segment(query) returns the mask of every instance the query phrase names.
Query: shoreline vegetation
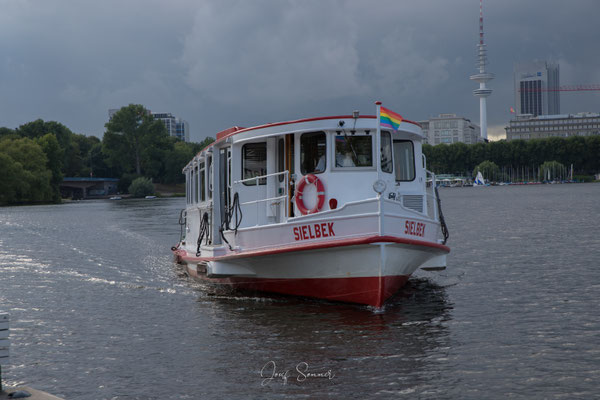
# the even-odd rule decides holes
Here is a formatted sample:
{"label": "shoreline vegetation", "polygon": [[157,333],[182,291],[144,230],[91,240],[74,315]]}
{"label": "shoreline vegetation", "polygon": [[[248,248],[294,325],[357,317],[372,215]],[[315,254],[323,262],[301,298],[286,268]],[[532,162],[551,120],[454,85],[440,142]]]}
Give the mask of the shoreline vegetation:
{"label": "shoreline vegetation", "polygon": [[497,182],[558,181],[569,179],[586,182],[592,182],[600,171],[600,135],[590,136],[552,137],[540,139],[487,142],[469,145],[462,143],[432,145],[424,144],[423,149],[427,162],[427,168],[437,175],[444,174],[457,176],[474,177],[480,170],[486,179]]}
{"label": "shoreline vegetation", "polygon": [[[133,182],[142,178],[153,184],[156,197],[171,197],[184,196],[185,190],[182,169],[198,152],[215,140],[209,137],[200,143],[188,143],[169,136],[162,122],[155,119],[143,105],[130,104],[117,111],[106,125],[103,139],[74,133],[60,122],[38,120],[24,124],[15,129],[0,127],[0,206],[15,205],[61,203],[64,199],[59,188],[64,177],[97,177],[118,179],[117,189],[120,196],[130,197],[130,188]],[[427,162],[427,168],[435,173],[471,177],[481,170],[487,180],[516,182],[534,179],[545,181],[563,180],[567,176],[578,181],[593,181],[600,171],[600,135],[593,136],[553,137],[543,139],[500,141],[468,145],[463,143],[431,145],[424,144],[423,149]],[[150,191],[139,190],[138,195],[145,193]]]}
{"label": "shoreline vegetation", "polygon": [[184,180],[181,170],[200,150],[215,140],[209,137],[200,143],[188,143],[169,136],[163,123],[154,119],[150,112],[141,105],[130,104],[117,111],[106,125],[103,139],[74,133],[60,122],[38,120],[24,124],[15,129],[0,126],[0,206],[62,203],[65,193],[61,194],[60,185],[64,177],[84,178],[97,177],[118,179],[117,190],[122,196],[127,196],[131,185],[136,179],[145,178],[154,185],[157,197],[176,197],[185,193]]}

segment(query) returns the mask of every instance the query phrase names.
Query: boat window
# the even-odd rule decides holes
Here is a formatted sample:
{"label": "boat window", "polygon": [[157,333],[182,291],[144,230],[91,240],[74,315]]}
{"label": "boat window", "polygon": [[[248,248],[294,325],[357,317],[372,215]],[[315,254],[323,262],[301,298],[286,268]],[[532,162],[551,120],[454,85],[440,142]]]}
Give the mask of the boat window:
{"label": "boat window", "polygon": [[[267,152],[266,147],[266,142],[260,143],[251,143],[245,144],[242,148],[242,179],[245,179],[262,176],[266,175],[267,161],[266,163]],[[243,184],[252,186],[256,185],[256,181],[248,181]],[[260,185],[266,185],[266,178],[258,180]]]}
{"label": "boat window", "polygon": [[372,138],[370,135],[366,136],[357,136],[339,135],[335,137],[335,167],[369,167],[373,165],[372,152]]}
{"label": "boat window", "polygon": [[231,148],[230,146],[227,150],[227,159],[228,179],[228,187],[231,188],[231,182],[232,176],[231,172],[232,158],[232,153]]}
{"label": "boat window", "polygon": [[193,182],[192,186],[193,194],[193,201],[194,203],[198,203],[198,166],[196,165],[193,172],[192,177]]}
{"label": "boat window", "polygon": [[303,176],[309,173],[321,173],[325,171],[326,167],[326,136],[324,132],[313,132],[302,134],[300,140],[300,152],[301,172]]}
{"label": "boat window", "polygon": [[200,196],[200,201],[203,202],[206,200],[206,196],[205,183],[206,179],[205,178],[205,163],[201,161],[199,171],[199,176]]}
{"label": "boat window", "polygon": [[415,179],[414,153],[413,142],[408,140],[394,140],[393,145],[394,161],[396,176],[396,181],[411,181]]}
{"label": "boat window", "polygon": [[191,189],[190,184],[190,171],[188,170],[186,170],[186,203],[189,204],[190,202],[190,193]]}
{"label": "boat window", "polygon": [[208,199],[210,200],[212,199],[213,183],[212,159],[212,156],[208,156],[210,157],[207,157],[207,166],[208,166],[207,170],[208,176],[207,175],[208,187]]}
{"label": "boat window", "polygon": [[191,204],[193,203],[193,188],[194,184],[193,180],[194,176],[194,172],[193,167],[190,169],[189,176],[189,198],[188,203]]}
{"label": "boat window", "polygon": [[[285,169],[285,152],[284,139],[282,138],[278,140],[278,150],[277,148],[278,156],[278,172],[283,172]],[[278,176],[278,178],[279,182],[283,182],[284,178],[284,174],[282,174]]]}
{"label": "boat window", "polygon": [[392,146],[391,134],[387,131],[381,131],[381,168],[383,172],[392,173],[393,171]]}

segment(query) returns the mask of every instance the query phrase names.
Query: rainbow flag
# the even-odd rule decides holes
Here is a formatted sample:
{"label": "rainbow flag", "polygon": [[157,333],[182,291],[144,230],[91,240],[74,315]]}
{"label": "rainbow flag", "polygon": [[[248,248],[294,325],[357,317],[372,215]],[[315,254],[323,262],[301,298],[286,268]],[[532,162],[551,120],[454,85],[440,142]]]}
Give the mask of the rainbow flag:
{"label": "rainbow flag", "polygon": [[394,112],[383,107],[380,107],[380,126],[383,127],[392,129],[397,130],[399,126],[403,119],[402,116]]}

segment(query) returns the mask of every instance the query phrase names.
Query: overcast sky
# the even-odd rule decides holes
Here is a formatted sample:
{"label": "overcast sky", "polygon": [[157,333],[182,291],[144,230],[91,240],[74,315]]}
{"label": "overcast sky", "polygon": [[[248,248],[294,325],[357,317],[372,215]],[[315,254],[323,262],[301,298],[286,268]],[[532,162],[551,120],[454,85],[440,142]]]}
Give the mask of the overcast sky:
{"label": "overcast sky", "polygon": [[[136,102],[155,112],[169,112],[189,122],[194,142],[231,126],[247,126],[306,117],[346,114],[358,109],[363,114],[374,114],[376,99],[411,120],[422,120],[441,113],[455,113],[479,123],[479,101],[471,93],[478,85],[468,79],[475,70],[479,9],[479,0],[372,0],[368,1],[302,0],[170,0],[98,0],[0,0],[0,125],[12,128],[36,119],[60,121],[75,132],[102,137],[109,109]],[[514,102],[513,66],[516,61],[547,60],[559,62],[561,85],[600,83],[600,0],[484,0],[485,40],[488,45],[489,69],[497,77],[487,85],[495,91],[488,99],[489,135],[503,135]],[[562,92],[561,112],[600,111],[600,92]]]}

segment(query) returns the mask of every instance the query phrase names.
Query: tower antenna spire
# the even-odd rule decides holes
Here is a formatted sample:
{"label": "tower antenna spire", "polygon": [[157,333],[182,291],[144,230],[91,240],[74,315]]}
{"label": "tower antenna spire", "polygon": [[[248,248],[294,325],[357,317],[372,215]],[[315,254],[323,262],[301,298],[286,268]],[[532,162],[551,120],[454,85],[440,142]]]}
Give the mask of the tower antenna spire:
{"label": "tower antenna spire", "polygon": [[480,121],[481,137],[487,141],[487,112],[486,99],[492,92],[492,90],[486,87],[486,83],[494,78],[494,74],[486,72],[487,58],[487,50],[484,40],[483,17],[483,0],[480,0],[479,32],[479,44],[477,45],[478,61],[478,65],[479,73],[470,76],[470,79],[479,83],[479,88],[474,90],[473,94],[480,99]]}

